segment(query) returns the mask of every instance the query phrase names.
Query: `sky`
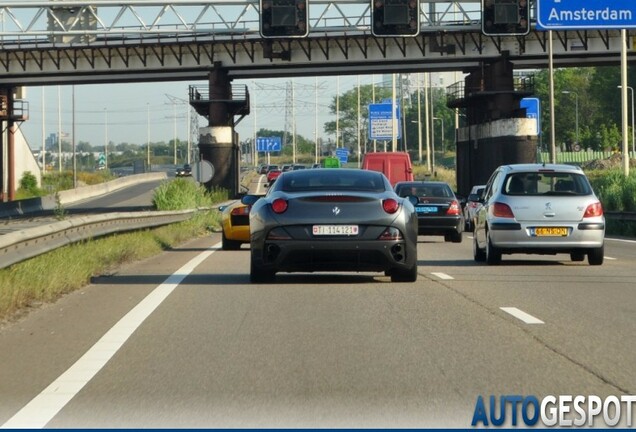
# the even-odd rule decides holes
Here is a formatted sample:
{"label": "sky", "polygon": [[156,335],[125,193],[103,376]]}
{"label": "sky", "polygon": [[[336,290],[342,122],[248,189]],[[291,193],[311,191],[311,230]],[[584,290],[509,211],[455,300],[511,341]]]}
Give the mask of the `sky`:
{"label": "sky", "polygon": [[[163,142],[167,143],[176,136],[181,141],[187,141],[188,89],[190,85],[207,86],[207,81],[193,82],[182,81],[176,82],[121,84],[106,84],[76,85],[74,90],[75,112],[73,117],[73,86],[27,87],[25,93],[29,106],[29,119],[19,125],[32,150],[40,150],[44,137],[57,132],[59,117],[63,134],[68,134],[66,141],[70,141],[75,128],[76,142],[86,141],[96,148],[103,147],[106,141],[116,144],[125,143],[145,145],[149,139],[151,143]],[[323,133],[323,126],[326,122],[335,120],[335,114],[330,113],[329,106],[337,93],[342,94],[357,87],[359,81],[361,85],[375,83],[380,86],[382,75],[298,78],[294,79],[294,90],[296,133],[310,140],[314,140],[317,108],[318,137],[331,138]],[[251,102],[251,113],[240,121],[236,128],[241,141],[254,137],[254,129],[285,130],[285,118],[286,88],[291,86],[291,79],[262,79],[258,80],[236,80],[232,83],[248,85]],[[431,80],[436,85],[448,85],[454,83],[454,76],[444,78],[439,74],[432,74]],[[207,119],[192,111],[191,115],[197,117],[199,127],[207,127]],[[198,133],[191,138],[194,145],[198,140]]]}
{"label": "sky", "polygon": [[[187,141],[188,89],[190,85],[207,86],[206,81],[196,82],[175,82],[120,84],[76,85],[74,91],[76,143],[87,141],[95,147],[104,145],[106,141],[116,144],[124,142],[144,145],[148,140],[148,128],[151,143],[172,140],[175,134],[180,141]],[[61,131],[69,135],[67,140],[71,140],[73,129],[73,86],[48,86],[44,87],[27,87],[26,99],[29,103],[29,119],[19,126],[32,149],[37,150],[41,148],[42,138],[58,131],[58,116],[61,120]],[[356,87],[358,80],[357,76],[342,77],[294,78],[294,90],[296,110],[295,116],[297,133],[313,140],[315,131],[315,107],[318,103],[318,135],[327,138],[322,131],[324,122],[335,120],[335,115],[329,114],[329,107],[339,87],[341,93]],[[244,140],[254,135],[254,127],[278,130],[285,130],[285,116],[286,88],[291,79],[262,79],[257,81],[235,80],[232,84],[244,84],[248,86],[252,103],[251,114],[243,119],[237,127],[240,139]],[[198,117],[199,127],[207,127],[207,119],[192,113]],[[373,77],[360,77],[361,84],[371,84]],[[319,89],[316,95],[316,81]],[[376,75],[376,83],[381,78]]]}

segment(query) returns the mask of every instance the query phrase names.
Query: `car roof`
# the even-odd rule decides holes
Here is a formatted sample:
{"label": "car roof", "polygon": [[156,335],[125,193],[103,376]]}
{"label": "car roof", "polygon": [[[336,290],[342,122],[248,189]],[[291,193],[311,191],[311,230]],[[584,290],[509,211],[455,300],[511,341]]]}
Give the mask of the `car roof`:
{"label": "car roof", "polygon": [[537,163],[535,164],[513,164],[502,166],[502,168],[509,172],[523,172],[545,170],[550,170],[566,172],[577,173],[581,173],[584,171],[578,166],[566,164],[541,164]]}
{"label": "car roof", "polygon": [[411,186],[411,185],[415,186],[426,185],[446,185],[451,186],[447,183],[449,182],[441,181],[405,181],[401,182],[397,182],[395,186],[400,186],[404,185]]}

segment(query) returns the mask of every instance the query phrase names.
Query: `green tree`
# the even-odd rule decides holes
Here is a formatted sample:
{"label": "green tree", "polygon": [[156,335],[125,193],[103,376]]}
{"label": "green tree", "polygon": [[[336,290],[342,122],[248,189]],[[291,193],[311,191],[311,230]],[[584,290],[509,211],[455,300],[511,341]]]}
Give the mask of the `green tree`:
{"label": "green tree", "polygon": [[[340,135],[339,146],[349,147],[357,145],[358,139],[358,91],[357,87],[347,91],[338,97],[335,95],[329,107],[331,113],[338,116],[338,120],[328,121],[324,126],[325,133],[335,136],[337,130]],[[368,134],[368,105],[373,103],[373,85],[360,85],[360,136],[361,142],[366,143]],[[378,104],[382,99],[391,97],[391,89],[384,87],[375,86],[375,100]]]}

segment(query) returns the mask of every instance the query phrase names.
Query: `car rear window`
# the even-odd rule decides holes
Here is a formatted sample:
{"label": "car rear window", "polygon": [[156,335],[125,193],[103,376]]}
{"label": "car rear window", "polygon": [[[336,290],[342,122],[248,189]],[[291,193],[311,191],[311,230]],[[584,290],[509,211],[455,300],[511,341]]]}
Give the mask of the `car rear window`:
{"label": "car rear window", "polygon": [[419,197],[431,197],[450,198],[454,196],[453,192],[449,185],[445,184],[404,184],[397,188],[396,192],[399,196],[404,197],[411,195]]}
{"label": "car rear window", "polygon": [[322,170],[300,170],[289,172],[280,178],[284,181],[278,187],[281,191],[289,192],[330,190],[375,192],[379,193],[385,191],[385,185],[381,174],[361,170],[344,172],[346,171],[340,169],[336,175],[333,170],[326,169]]}
{"label": "car rear window", "polygon": [[503,188],[503,193],[507,195],[522,195],[526,196],[555,195],[561,196],[578,195],[588,195],[592,193],[591,187],[586,177],[582,174],[553,171],[541,171],[536,172],[512,173],[505,178]]}

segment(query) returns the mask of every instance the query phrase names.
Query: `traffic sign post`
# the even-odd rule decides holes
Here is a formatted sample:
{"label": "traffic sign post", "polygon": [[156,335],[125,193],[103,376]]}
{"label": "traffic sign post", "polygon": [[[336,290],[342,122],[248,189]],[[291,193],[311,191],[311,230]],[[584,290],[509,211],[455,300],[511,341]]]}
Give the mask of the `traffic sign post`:
{"label": "traffic sign post", "polygon": [[543,30],[594,29],[621,29],[636,28],[636,2],[632,0],[588,0],[584,1],[574,0],[537,0],[537,29]]}
{"label": "traffic sign post", "polygon": [[341,164],[342,165],[347,163],[348,162],[349,150],[346,148],[337,148],[335,151],[336,156],[339,160]]}
{"label": "traffic sign post", "polygon": [[[381,103],[379,104],[368,104],[369,114],[369,131],[368,135],[370,140],[393,140],[393,126],[392,103]],[[399,102],[396,106],[396,110],[395,117],[397,121],[397,139],[401,139],[401,111],[400,111]]]}
{"label": "traffic sign post", "polygon": [[520,107],[526,109],[526,118],[532,118],[536,119],[537,135],[541,135],[540,112],[540,100],[537,98],[523,98],[520,102]]}
{"label": "traffic sign post", "polygon": [[282,148],[282,142],[281,137],[258,137],[256,141],[257,147],[257,152],[280,152]]}

